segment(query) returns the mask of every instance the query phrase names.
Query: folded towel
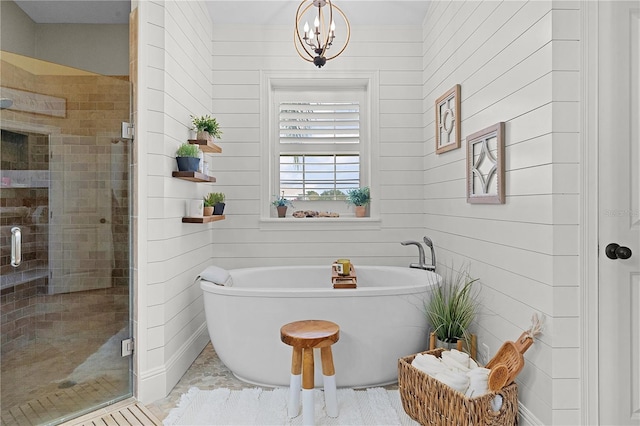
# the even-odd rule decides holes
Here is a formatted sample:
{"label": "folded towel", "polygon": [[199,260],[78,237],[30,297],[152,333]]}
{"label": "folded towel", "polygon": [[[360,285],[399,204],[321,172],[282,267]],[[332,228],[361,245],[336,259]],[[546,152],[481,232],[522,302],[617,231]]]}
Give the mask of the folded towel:
{"label": "folded towel", "polygon": [[200,275],[200,279],[214,283],[218,285],[227,286],[231,286],[233,283],[232,279],[228,271],[222,268],[213,265],[206,268]]}

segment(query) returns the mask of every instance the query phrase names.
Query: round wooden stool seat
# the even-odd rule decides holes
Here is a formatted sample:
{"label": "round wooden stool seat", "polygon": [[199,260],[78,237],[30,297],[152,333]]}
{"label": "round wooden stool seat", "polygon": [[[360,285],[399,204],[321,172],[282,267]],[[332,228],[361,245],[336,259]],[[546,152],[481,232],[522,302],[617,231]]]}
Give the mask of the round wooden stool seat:
{"label": "round wooden stool seat", "polygon": [[329,417],[338,417],[338,407],[336,390],[335,373],[331,346],[339,340],[339,326],[331,321],[321,320],[302,320],[286,324],[280,328],[281,341],[293,348],[292,355],[289,404],[288,411],[290,417],[296,417],[299,412],[299,401],[302,384],[303,404],[303,425],[314,425],[314,403],[313,399],[314,379],[314,349],[319,349],[321,358],[324,384],[324,391],[326,412]]}
{"label": "round wooden stool seat", "polygon": [[280,331],[282,342],[290,346],[302,348],[318,348],[330,346],[339,340],[339,326],[333,322],[322,320],[303,320],[290,323],[282,326]]}

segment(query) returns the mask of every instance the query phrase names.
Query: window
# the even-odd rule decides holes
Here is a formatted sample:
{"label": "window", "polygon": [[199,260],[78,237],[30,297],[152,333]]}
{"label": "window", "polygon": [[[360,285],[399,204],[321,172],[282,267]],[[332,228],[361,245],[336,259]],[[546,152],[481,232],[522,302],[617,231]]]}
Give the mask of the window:
{"label": "window", "polygon": [[[262,77],[264,95],[262,128],[264,139],[269,141],[262,153],[263,174],[264,178],[261,184],[261,218],[275,217],[276,213],[270,202],[276,197],[283,194],[294,203],[295,210],[325,211],[338,213],[340,218],[354,216],[354,211],[344,200],[349,189],[368,186],[376,193],[376,180],[375,171],[377,163],[372,161],[372,157],[377,154],[377,132],[372,132],[370,125],[377,113],[378,87],[376,73],[323,73],[322,77],[298,77],[295,73],[263,72]],[[377,219],[378,205],[373,205],[369,214]],[[306,230],[311,221],[303,221]],[[287,222],[277,221],[281,225]]]}
{"label": "window", "polygon": [[323,200],[344,200],[346,191],[360,186],[360,107],[359,102],[298,102],[282,101],[279,106],[279,159],[280,193],[291,199],[312,201]]}
{"label": "window", "polygon": [[348,190],[363,186],[363,169],[361,159],[363,152],[362,131],[363,91],[359,90],[339,90],[333,93],[329,91],[317,92],[289,90],[277,92],[278,130],[276,146],[277,157],[276,184],[277,192],[294,201],[344,201]]}

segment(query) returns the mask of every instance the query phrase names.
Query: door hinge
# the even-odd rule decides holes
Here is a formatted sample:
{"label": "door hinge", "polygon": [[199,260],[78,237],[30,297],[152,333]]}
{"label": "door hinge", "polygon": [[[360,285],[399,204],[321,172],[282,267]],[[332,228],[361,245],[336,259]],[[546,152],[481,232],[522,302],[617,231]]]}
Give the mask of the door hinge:
{"label": "door hinge", "polygon": [[135,132],[134,125],[131,123],[126,122],[122,122],[122,131],[121,138],[131,140],[133,140]]}
{"label": "door hinge", "polygon": [[129,338],[121,341],[121,356],[124,357],[132,355],[134,350],[134,342],[133,338]]}

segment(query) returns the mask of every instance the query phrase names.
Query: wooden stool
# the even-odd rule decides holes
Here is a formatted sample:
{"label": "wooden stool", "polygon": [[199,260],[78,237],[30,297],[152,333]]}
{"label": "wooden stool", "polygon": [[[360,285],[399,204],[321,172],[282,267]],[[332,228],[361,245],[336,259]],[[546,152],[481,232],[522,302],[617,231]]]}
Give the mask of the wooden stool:
{"label": "wooden stool", "polygon": [[280,333],[282,342],[293,347],[288,414],[292,418],[297,416],[299,412],[300,396],[300,387],[302,381],[302,390],[303,424],[308,425],[314,424],[314,362],[313,349],[320,348],[324,386],[325,403],[327,415],[331,417],[338,417],[338,411],[335,375],[331,346],[339,340],[339,326],[333,322],[321,320],[304,320],[289,323],[281,327]]}

